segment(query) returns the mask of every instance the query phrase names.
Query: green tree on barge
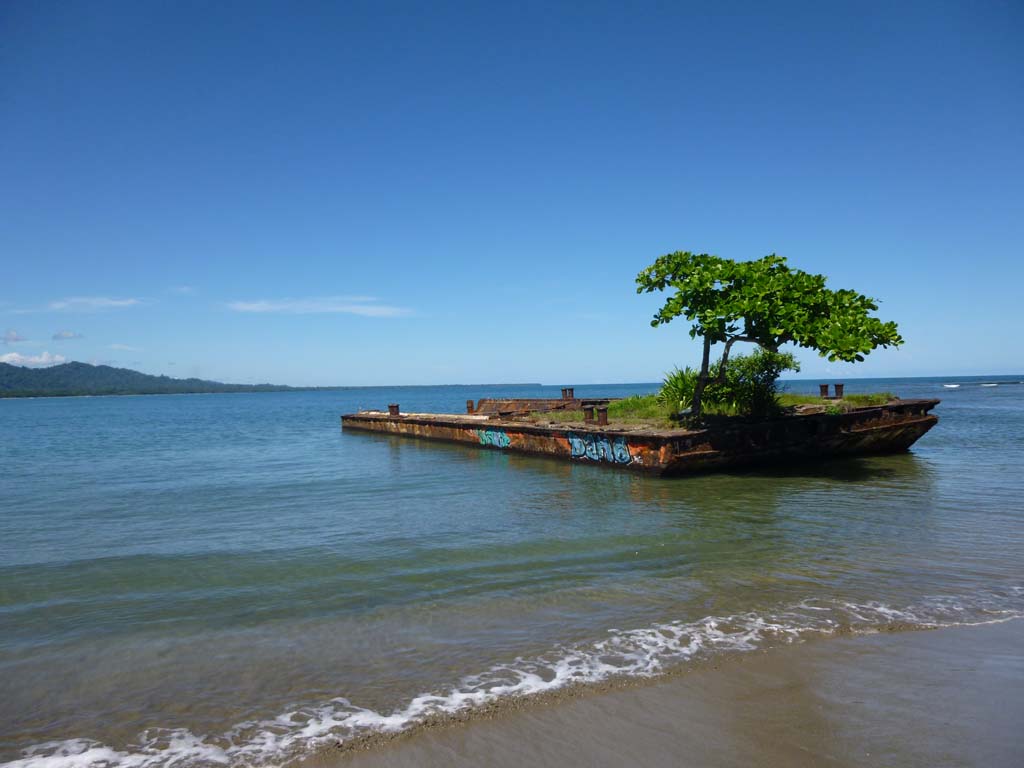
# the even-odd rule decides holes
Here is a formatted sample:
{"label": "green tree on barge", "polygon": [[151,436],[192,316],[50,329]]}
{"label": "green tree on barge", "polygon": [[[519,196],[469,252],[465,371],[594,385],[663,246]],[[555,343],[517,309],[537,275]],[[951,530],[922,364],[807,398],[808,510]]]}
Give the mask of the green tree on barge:
{"label": "green tree on barge", "polygon": [[[637,293],[674,290],[650,323],[654,328],[681,316],[691,322],[690,337],[703,339],[702,363],[693,396],[692,416],[700,416],[702,395],[709,384],[724,382],[731,349],[736,342],[751,342],[775,353],[786,343],[815,350],[831,361],[856,362],[878,347],[898,346],[904,342],[894,322],[884,322],[870,314],[878,308],[877,301],[851,290],[833,290],[826,287],[826,277],[787,267],[786,258],[772,254],[753,261],[741,262],[710,255],[679,251],[662,256],[636,276]],[[711,375],[711,347],[719,342],[725,344],[714,381]]]}

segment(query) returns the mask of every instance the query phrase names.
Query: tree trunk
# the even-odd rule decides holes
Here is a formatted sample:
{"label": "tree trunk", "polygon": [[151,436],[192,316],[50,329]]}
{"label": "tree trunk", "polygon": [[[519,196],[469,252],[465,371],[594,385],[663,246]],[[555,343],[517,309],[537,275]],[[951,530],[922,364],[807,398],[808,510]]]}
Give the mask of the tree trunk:
{"label": "tree trunk", "polygon": [[709,336],[705,336],[704,341],[702,361],[700,373],[696,384],[691,407],[692,417],[696,418],[701,415],[701,403],[704,390],[708,382],[709,376],[711,340]]}

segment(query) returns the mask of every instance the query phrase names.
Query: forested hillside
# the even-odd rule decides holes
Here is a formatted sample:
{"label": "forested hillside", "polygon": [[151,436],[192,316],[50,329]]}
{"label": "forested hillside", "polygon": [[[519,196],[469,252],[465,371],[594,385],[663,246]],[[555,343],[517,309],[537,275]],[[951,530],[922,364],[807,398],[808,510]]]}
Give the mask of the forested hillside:
{"label": "forested hillside", "polygon": [[28,368],[0,362],[0,397],[36,396],[203,393],[278,391],[293,389],[292,387],[264,384],[253,385],[227,384],[194,378],[183,379],[149,375],[128,369],[74,362],[44,368]]}

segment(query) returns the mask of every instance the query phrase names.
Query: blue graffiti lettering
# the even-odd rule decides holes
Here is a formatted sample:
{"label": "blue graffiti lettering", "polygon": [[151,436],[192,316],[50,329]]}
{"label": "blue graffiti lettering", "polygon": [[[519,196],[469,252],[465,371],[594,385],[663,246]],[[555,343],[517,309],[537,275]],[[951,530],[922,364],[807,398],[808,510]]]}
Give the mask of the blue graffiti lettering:
{"label": "blue graffiti lettering", "polygon": [[585,442],[583,438],[574,434],[570,433],[567,437],[570,444],[570,449],[572,458],[581,458],[585,457],[586,447]]}
{"label": "blue graffiti lettering", "polygon": [[612,443],[614,463],[627,464],[632,462],[633,458],[630,453],[628,446],[624,438],[618,438]]}
{"label": "blue graffiti lettering", "polygon": [[622,464],[628,464],[633,461],[625,437],[616,437],[610,440],[607,436],[576,433],[569,433],[567,437],[570,445],[571,458]]}
{"label": "blue graffiti lettering", "polygon": [[508,435],[502,430],[481,430],[479,429],[475,431],[481,445],[498,447],[499,448],[505,448],[509,446],[511,441]]}

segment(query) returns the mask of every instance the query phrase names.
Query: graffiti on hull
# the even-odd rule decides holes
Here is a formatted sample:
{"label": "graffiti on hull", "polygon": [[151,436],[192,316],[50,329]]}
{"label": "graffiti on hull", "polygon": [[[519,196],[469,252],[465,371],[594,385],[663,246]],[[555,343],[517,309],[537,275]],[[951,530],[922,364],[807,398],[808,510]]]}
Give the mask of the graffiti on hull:
{"label": "graffiti on hull", "polygon": [[487,430],[477,429],[475,431],[481,445],[502,448],[506,448],[510,445],[511,441],[509,437],[504,430]]}
{"label": "graffiti on hull", "polygon": [[572,458],[620,464],[629,464],[634,460],[630,453],[625,437],[617,437],[610,439],[606,436],[581,433],[569,433],[567,436]]}

